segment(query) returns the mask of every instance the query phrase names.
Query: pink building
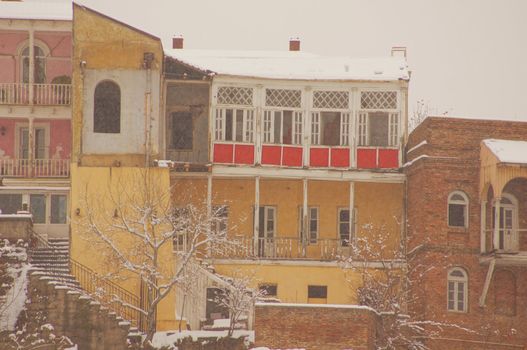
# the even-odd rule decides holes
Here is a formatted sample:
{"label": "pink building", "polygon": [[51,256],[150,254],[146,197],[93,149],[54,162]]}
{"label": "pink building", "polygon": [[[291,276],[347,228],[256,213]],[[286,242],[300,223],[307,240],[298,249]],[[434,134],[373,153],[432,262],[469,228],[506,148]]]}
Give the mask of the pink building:
{"label": "pink building", "polygon": [[54,237],[68,237],[67,213],[69,189],[69,162],[71,150],[71,94],[72,6],[67,2],[0,1],[0,6],[0,176],[3,185],[0,189],[0,208],[3,214],[10,214],[26,208],[32,212],[36,231]]}

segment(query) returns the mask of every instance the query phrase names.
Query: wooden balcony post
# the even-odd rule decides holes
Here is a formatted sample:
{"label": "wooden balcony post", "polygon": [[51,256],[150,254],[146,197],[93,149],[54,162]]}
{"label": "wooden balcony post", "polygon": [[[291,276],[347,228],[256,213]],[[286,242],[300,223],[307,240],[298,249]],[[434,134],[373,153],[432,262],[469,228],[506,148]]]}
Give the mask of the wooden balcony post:
{"label": "wooden balcony post", "polygon": [[501,199],[502,198],[498,197],[494,199],[495,205],[494,204],[495,209],[494,214],[494,220],[493,239],[493,249],[495,250],[499,250],[499,242],[500,222],[500,209]]}
{"label": "wooden balcony post", "polygon": [[302,230],[302,257],[306,257],[306,250],[307,242],[309,238],[309,237],[306,236],[309,234],[308,223],[309,225],[308,218],[308,182],[307,178],[303,178],[303,200],[302,221],[303,225]]}
{"label": "wooden balcony post", "polygon": [[258,255],[259,251],[258,252],[259,236],[258,237],[259,229],[259,214],[260,192],[260,177],[256,175],[255,180],[255,195],[254,206],[253,235],[254,239],[253,244],[253,253],[254,255]]}
{"label": "wooden balcony post", "polygon": [[33,89],[34,79],[35,66],[34,39],[34,30],[30,28],[29,33],[29,70],[28,74],[29,98],[29,104],[33,106],[34,98],[34,93]]}
{"label": "wooden balcony post", "polygon": [[28,131],[28,165],[27,163],[28,171],[28,177],[33,177],[34,173],[34,156],[35,158],[34,151],[35,147],[34,134],[34,118],[30,116],[29,120]]}
{"label": "wooden balcony post", "polygon": [[350,180],[349,187],[349,241],[350,246],[353,243],[352,240],[354,241],[355,237],[353,236],[354,230],[354,224],[355,220],[354,215],[354,182]]}
{"label": "wooden balcony post", "polygon": [[482,200],[481,202],[480,221],[480,226],[481,224],[480,231],[480,253],[483,253],[482,254],[486,252],[486,210],[487,202]]}

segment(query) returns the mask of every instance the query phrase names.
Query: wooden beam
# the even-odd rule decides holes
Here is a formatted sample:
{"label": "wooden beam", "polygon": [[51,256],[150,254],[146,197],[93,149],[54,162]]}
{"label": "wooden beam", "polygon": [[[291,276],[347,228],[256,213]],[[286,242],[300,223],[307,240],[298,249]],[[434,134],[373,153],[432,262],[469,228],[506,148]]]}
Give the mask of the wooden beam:
{"label": "wooden beam", "polygon": [[494,257],[490,262],[483,288],[482,294],[479,300],[479,304],[480,308],[485,306],[486,298],[490,284],[492,280],[493,274],[495,267],[496,260]]}

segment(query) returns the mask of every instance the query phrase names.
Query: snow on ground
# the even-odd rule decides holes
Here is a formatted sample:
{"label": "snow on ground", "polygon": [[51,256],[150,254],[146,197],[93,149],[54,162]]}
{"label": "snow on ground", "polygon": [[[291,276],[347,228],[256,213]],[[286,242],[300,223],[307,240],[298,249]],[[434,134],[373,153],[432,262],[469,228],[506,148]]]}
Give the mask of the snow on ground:
{"label": "snow on ground", "polygon": [[7,257],[11,259],[16,259],[19,263],[10,263],[5,272],[14,279],[10,288],[4,297],[0,307],[0,330],[3,331],[7,330],[12,331],[15,329],[16,322],[20,313],[25,307],[28,280],[27,276],[30,266],[27,262],[27,256],[26,249],[22,247],[14,247],[8,244],[9,242],[4,241],[4,246],[0,248],[0,257]]}
{"label": "snow on ground", "polygon": [[[198,340],[198,338],[217,337],[226,337],[228,332],[226,331],[185,331],[187,330],[179,332],[177,331],[171,331],[159,332],[155,333],[153,338],[152,343],[155,347],[170,346],[174,344],[177,340],[185,338],[190,336],[194,340]],[[233,334],[233,338],[238,338],[242,336],[247,336],[250,342],[254,342],[254,331],[242,330],[235,330]]]}

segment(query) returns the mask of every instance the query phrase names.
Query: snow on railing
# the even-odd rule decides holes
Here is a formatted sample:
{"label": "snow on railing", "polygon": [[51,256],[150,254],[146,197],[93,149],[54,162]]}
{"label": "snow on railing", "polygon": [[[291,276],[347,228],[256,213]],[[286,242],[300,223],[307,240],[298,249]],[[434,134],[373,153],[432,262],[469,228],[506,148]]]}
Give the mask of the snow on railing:
{"label": "snow on railing", "polygon": [[341,244],[341,240],[337,239],[321,239],[308,243],[297,237],[272,237],[266,238],[240,237],[238,236],[231,239],[232,244],[227,247],[211,247],[211,255],[215,258],[240,259],[249,258],[272,259],[303,259],[326,260],[335,260],[340,255],[345,254],[346,247]]}
{"label": "snow on railing", "polygon": [[38,84],[16,83],[0,83],[0,104],[27,105],[27,104],[42,105],[71,105],[71,84]]}

